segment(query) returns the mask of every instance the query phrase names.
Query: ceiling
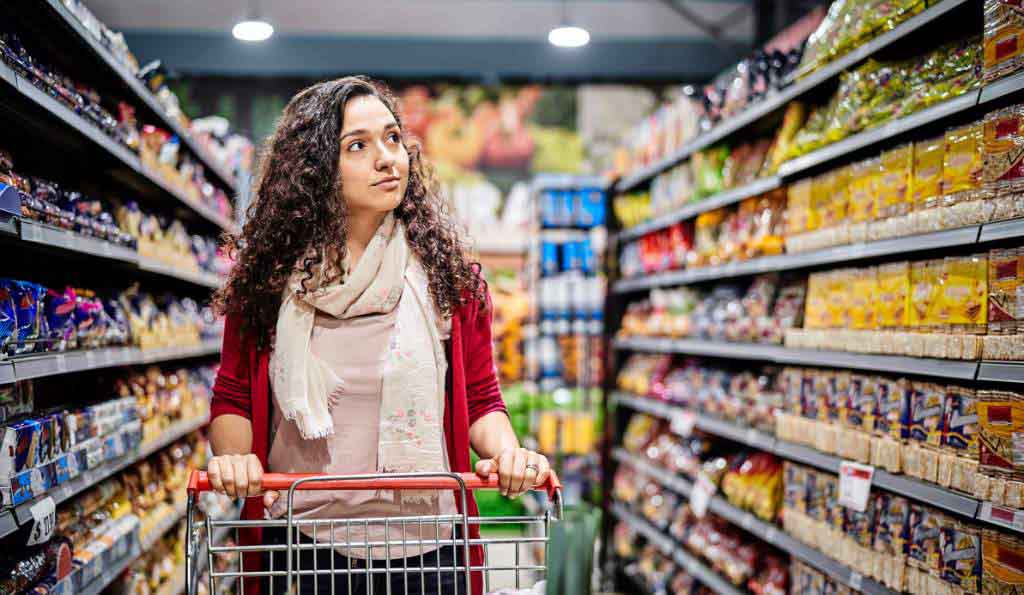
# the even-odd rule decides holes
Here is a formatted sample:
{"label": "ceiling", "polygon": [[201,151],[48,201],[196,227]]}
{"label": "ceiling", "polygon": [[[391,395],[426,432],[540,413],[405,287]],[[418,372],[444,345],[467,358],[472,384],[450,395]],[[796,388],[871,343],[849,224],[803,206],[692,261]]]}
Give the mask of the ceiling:
{"label": "ceiling", "polygon": [[[230,27],[250,12],[250,0],[85,0],[88,7],[112,29],[124,31],[134,52],[144,59],[161,58],[173,69],[196,74],[294,75],[321,74],[332,68],[411,76],[443,75],[546,78],[622,78],[632,73],[637,78],[706,78],[750,48],[755,26],[751,0],[674,0],[678,9],[665,0],[521,0],[256,0],[255,9],[275,26],[275,37],[260,49],[231,39]],[[593,42],[585,49],[552,52],[546,41],[547,31],[561,22],[564,9],[568,21],[589,29]],[[713,37],[703,25],[721,24]]]}

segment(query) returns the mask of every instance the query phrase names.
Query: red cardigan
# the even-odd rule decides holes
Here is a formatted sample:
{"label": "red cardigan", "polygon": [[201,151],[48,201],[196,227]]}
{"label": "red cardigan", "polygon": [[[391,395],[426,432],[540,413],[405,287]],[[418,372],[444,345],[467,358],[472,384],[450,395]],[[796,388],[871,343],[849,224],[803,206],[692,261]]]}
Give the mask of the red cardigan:
{"label": "red cardigan", "polygon": [[[452,318],[451,337],[446,343],[448,366],[444,426],[448,460],[453,472],[471,472],[469,429],[476,420],[493,411],[506,411],[494,365],[491,329],[492,315],[490,300],[488,295],[486,307],[482,308],[476,299],[467,298]],[[220,367],[214,385],[211,412],[212,419],[225,414],[240,415],[250,420],[253,427],[252,451],[266,468],[270,441],[271,398],[268,368],[270,350],[258,349],[252,336],[245,336],[240,332],[241,322],[237,316],[229,315],[226,320]],[[265,518],[261,498],[250,498],[245,502],[242,519],[259,520]],[[242,544],[261,544],[260,528],[241,531]],[[470,557],[473,566],[481,566],[483,552],[479,546],[473,546]],[[474,594],[482,593],[482,579],[477,571],[472,578]],[[246,568],[252,570],[259,568],[259,556],[250,556],[246,561]],[[467,501],[470,517],[479,513],[470,493]],[[257,581],[250,581],[245,586],[247,591],[258,593]],[[470,538],[479,538],[478,527],[470,525]]]}

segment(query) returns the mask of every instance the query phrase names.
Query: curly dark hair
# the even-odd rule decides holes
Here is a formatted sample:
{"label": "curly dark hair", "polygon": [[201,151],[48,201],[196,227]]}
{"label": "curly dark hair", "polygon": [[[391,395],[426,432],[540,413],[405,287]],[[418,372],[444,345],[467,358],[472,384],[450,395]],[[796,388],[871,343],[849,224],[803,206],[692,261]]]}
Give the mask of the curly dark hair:
{"label": "curly dark hair", "polygon": [[[259,346],[270,346],[284,290],[301,258],[305,282],[314,278],[327,257],[335,264],[345,257],[348,232],[346,204],[340,199],[342,183],[338,169],[344,109],[349,99],[371,95],[383,101],[402,128],[402,122],[397,100],[387,85],[363,76],[351,76],[315,84],[297,93],[286,106],[271,138],[265,143],[253,186],[254,199],[247,211],[247,220],[238,238],[225,233],[225,244],[236,262],[224,287],[216,292],[212,301],[218,313],[240,315],[244,332],[254,334]],[[470,260],[466,244],[440,193],[431,167],[423,161],[418,140],[407,138],[405,142],[410,158],[408,187],[394,214],[405,225],[407,241],[428,275],[429,291],[438,309],[448,317],[468,298],[486,305],[486,288],[480,276],[480,265]]]}

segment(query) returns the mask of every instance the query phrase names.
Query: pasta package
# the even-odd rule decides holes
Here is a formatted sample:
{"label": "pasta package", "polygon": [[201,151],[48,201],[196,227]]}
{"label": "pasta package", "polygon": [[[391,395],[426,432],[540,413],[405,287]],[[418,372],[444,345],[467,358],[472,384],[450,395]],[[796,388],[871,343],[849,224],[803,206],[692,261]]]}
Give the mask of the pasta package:
{"label": "pasta package", "polygon": [[989,252],[988,261],[988,297],[987,318],[989,334],[1016,334],[1021,328],[1021,316],[1024,312],[1018,296],[1024,294],[1024,287],[1020,285],[1021,261],[1021,251],[1017,249],[994,249]]}
{"label": "pasta package", "polygon": [[877,218],[888,218],[903,215],[910,211],[908,197],[913,168],[913,146],[908,144],[883,153],[879,160],[879,180],[876,204],[876,212]]}
{"label": "pasta package", "polygon": [[986,0],[984,9],[983,62],[984,80],[992,81],[1019,70],[1024,64],[1024,8],[1018,0]]}
{"label": "pasta package", "polygon": [[981,122],[952,129],[945,134],[945,146],[943,168],[943,203],[948,206],[978,198],[982,184],[982,175],[983,165],[982,150],[984,131],[984,126]]}
{"label": "pasta package", "polygon": [[997,475],[1015,476],[1024,462],[1024,399],[1018,394],[1005,391],[980,391],[977,404],[978,414],[978,431],[979,469],[984,472]]}
{"label": "pasta package", "polygon": [[910,201],[912,210],[917,211],[938,206],[942,193],[942,186],[943,164],[945,145],[943,136],[929,140],[918,142],[914,144],[913,172],[911,186],[911,197]]}
{"label": "pasta package", "polygon": [[910,263],[905,261],[880,265],[877,269],[877,286],[876,323],[880,329],[896,330],[910,327],[910,310],[909,306],[910,294]]}
{"label": "pasta package", "polygon": [[983,182],[986,192],[993,196],[1007,194],[1024,190],[1024,131],[1021,126],[1024,122],[1024,105],[1015,105],[989,113],[984,120],[983,171]]}

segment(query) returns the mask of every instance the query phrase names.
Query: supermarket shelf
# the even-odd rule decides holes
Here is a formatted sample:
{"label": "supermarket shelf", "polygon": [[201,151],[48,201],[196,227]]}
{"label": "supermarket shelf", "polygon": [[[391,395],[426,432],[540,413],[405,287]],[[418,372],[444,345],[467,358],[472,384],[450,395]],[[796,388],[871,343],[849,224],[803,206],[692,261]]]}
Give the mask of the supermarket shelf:
{"label": "supermarket shelf", "polygon": [[1010,220],[996,222],[983,225],[979,237],[979,243],[990,242],[1024,237],[1024,219],[1014,219]]}
{"label": "supermarket shelf", "polygon": [[[887,595],[895,593],[877,582],[862,575],[819,551],[799,541],[775,525],[762,521],[750,513],[739,509],[720,496],[713,496],[709,503],[709,508],[713,513],[750,533],[766,543],[773,545],[832,577],[836,581],[868,594]],[[613,458],[644,473],[665,487],[688,498],[692,489],[692,482],[686,478],[672,473],[631,454],[620,447],[613,451]]]}
{"label": "supermarket shelf", "polygon": [[12,366],[12,374],[9,382],[119,366],[144,364],[212,355],[220,352],[221,339],[206,341],[197,346],[160,348],[143,350],[135,347],[118,347],[26,356],[13,358],[6,364],[0,364],[0,382],[4,382],[8,375],[7,366]]}
{"label": "supermarket shelf", "polygon": [[1000,98],[1012,93],[1018,92],[1024,88],[1024,72],[1020,72],[989,83],[982,88],[979,100],[979,103],[986,103]]}
{"label": "supermarket shelf", "polygon": [[639,337],[627,339],[617,339],[614,343],[615,349],[668,353],[676,353],[700,356],[760,360],[783,364],[838,367],[903,374],[914,374],[962,380],[972,380],[976,378],[979,362],[902,356],[863,354],[846,352],[787,348],[781,345],[748,343],[734,343],[688,339],[676,339]]}
{"label": "supermarket shelf", "polygon": [[735,587],[677,544],[674,539],[663,533],[646,520],[634,514],[621,504],[613,502],[611,510],[614,516],[625,522],[659,548],[663,554],[670,557],[689,574],[716,593],[720,595],[740,595],[743,591]]}
{"label": "supermarket shelf", "polygon": [[[810,252],[769,256],[717,266],[683,270],[620,280],[613,285],[614,293],[626,293],[663,286],[671,286],[786,270],[793,270],[921,251],[977,244],[985,227],[1000,225],[1010,229],[1024,231],[1024,223],[1016,220],[999,224],[975,225],[960,228],[904,237],[841,246]],[[1016,232],[1004,231],[1004,234]]]}
{"label": "supermarket shelf", "polygon": [[165,264],[157,260],[139,256],[139,266],[141,270],[152,272],[186,281],[198,285],[214,289],[219,288],[221,284],[221,280],[219,276],[215,274],[203,271],[190,271],[176,268]]}
{"label": "supermarket shelf", "polygon": [[190,132],[181,126],[179,122],[169,116],[154,95],[105,48],[63,4],[60,0],[48,0],[44,3],[50,8],[50,14],[70,28],[83,43],[123,82],[125,89],[131,92],[135,98],[143,103],[160,119],[163,126],[168,128],[184,142],[192,153],[203,163],[205,169],[216,175],[230,194],[235,194],[237,190],[236,179],[219,162],[211,157],[193,138]]}
{"label": "supermarket shelf", "polygon": [[[697,413],[695,427],[705,432],[736,441],[775,454],[779,457],[809,465],[833,473],[838,473],[842,459],[805,446],[779,440],[752,429]],[[977,514],[985,504],[969,496],[912,478],[876,469],[873,478],[873,485],[908,498],[927,503],[965,517],[988,521]],[[658,401],[653,404],[644,402],[652,400],[620,392],[612,393],[612,401],[649,414],[670,419],[682,408]],[[1018,530],[1024,531],[1024,515]]]}
{"label": "supermarket shelf", "polygon": [[18,93],[42,110],[59,119],[70,128],[88,139],[97,147],[117,160],[140,177],[155,186],[204,218],[224,229],[234,233],[238,230],[237,225],[205,204],[193,202],[183,193],[167,184],[157,173],[149,171],[142,163],[138,156],[130,150],[105,134],[83,117],[77,114],[26,80],[21,79],[7,64],[0,63],[0,78]]}
{"label": "supermarket shelf", "polygon": [[134,561],[140,557],[145,550],[140,546],[136,540],[133,545],[128,554],[122,557],[112,566],[108,568],[99,576],[86,585],[77,590],[76,595],[99,595],[123,573]]}
{"label": "supermarket shelf", "polygon": [[777,175],[757,180],[746,185],[725,191],[693,204],[686,205],[674,211],[620,232],[619,237],[620,241],[628,241],[706,212],[736,203],[747,198],[761,194],[777,188],[781,185],[781,180]]}
{"label": "supermarket shelf", "polygon": [[[926,26],[933,21],[970,0],[943,0],[887,32],[862,45],[806,77],[765,98],[734,117],[720,124],[689,142],[672,155],[620,180],[616,187],[617,192],[626,192],[644,183],[688,157],[693,153],[711,145],[784,106],[793,99],[836,77],[842,72],[902,38]],[[977,91],[973,98],[977,101]]]}
{"label": "supermarket shelf", "polygon": [[96,238],[81,235],[72,231],[58,228],[30,220],[22,219],[18,224],[19,230],[18,235],[23,241],[40,244],[89,255],[131,263],[138,263],[138,258],[136,250]]}
{"label": "supermarket shelf", "polygon": [[976,379],[986,381],[1013,383],[1024,383],[1024,362],[994,361],[982,361],[979,365],[979,367]]}
{"label": "supermarket shelf", "polygon": [[850,153],[871,145],[880,143],[949,116],[975,107],[978,103],[980,91],[974,90],[957,97],[879,126],[853,135],[812,152],[784,163],[779,168],[779,173],[783,178],[787,178],[816,166],[845,156]]}
{"label": "supermarket shelf", "polygon": [[32,521],[31,507],[38,502],[48,498],[59,504],[152,454],[159,451],[176,441],[190,434],[207,423],[206,419],[179,421],[168,427],[159,438],[149,443],[141,445],[135,453],[128,454],[114,461],[110,461],[96,468],[83,472],[73,479],[62,484],[29,502],[24,503],[0,515],[0,539],[17,530],[18,526]]}
{"label": "supermarket shelf", "polygon": [[597,188],[603,190],[608,190],[609,182],[606,178],[599,176],[593,176],[566,174],[546,174],[542,173],[535,176],[532,185],[533,192],[540,192],[548,190],[571,190],[587,188]]}

